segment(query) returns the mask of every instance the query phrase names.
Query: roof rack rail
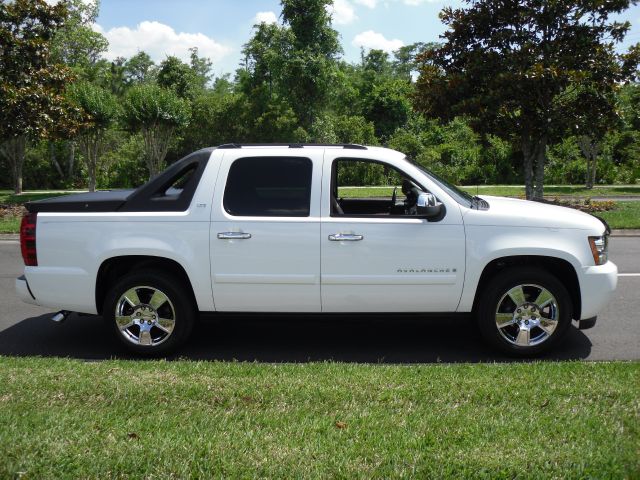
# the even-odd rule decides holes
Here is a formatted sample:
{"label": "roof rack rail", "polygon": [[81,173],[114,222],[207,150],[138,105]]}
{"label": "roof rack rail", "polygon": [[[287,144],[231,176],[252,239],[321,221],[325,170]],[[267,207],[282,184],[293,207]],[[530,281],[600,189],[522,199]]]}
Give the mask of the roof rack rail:
{"label": "roof rack rail", "polygon": [[217,147],[219,149],[236,149],[246,147],[259,147],[263,146],[295,148],[314,147],[340,147],[346,149],[368,150],[366,146],[358,144],[343,144],[321,143],[245,143],[241,144],[237,143],[227,143],[229,144],[224,144]]}

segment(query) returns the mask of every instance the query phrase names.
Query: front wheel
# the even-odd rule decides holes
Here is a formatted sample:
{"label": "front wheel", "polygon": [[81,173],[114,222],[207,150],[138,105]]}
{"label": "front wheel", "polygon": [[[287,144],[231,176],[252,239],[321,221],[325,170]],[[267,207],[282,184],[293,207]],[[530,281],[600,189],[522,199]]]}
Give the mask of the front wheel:
{"label": "front wheel", "polygon": [[535,356],[556,346],[567,333],[571,323],[573,309],[571,299],[565,287],[557,278],[544,270],[530,267],[517,267],[505,270],[493,277],[482,295],[478,310],[478,321],[482,335],[490,344],[508,354],[519,356]]}
{"label": "front wheel", "polygon": [[138,354],[152,356],[169,353],[186,341],[192,329],[197,314],[191,294],[171,277],[162,272],[150,270],[126,275],[115,284],[106,296],[103,312],[104,319],[109,323],[119,341],[130,350]]}

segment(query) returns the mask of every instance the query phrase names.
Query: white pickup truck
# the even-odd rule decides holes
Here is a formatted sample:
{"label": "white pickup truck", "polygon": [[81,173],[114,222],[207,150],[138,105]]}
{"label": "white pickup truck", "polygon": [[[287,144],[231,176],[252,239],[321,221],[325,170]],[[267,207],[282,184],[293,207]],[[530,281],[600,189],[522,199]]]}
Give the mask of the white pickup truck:
{"label": "white pickup truck", "polygon": [[[596,217],[571,209],[510,198],[469,196],[391,149],[353,145],[226,145],[194,152],[136,190],[79,194],[29,203],[21,228],[21,246],[25,264],[24,275],[16,280],[16,290],[25,302],[63,310],[53,318],[60,321],[71,311],[102,315],[120,341],[137,353],[158,355],[173,350],[187,339],[200,312],[316,312],[325,314],[356,312],[474,312],[483,335],[490,344],[510,354],[532,356],[557,345],[576,319],[580,328],[593,326],[596,316],[612,296],[617,284],[617,268],[607,257],[609,227]],[[371,197],[371,189],[343,187],[367,183],[374,174],[396,188]]]}

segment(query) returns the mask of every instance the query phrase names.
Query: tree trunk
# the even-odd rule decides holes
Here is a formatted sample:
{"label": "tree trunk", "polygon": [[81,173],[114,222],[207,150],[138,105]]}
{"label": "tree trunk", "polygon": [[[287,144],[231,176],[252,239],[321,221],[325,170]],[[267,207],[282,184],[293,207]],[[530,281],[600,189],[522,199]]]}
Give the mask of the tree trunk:
{"label": "tree trunk", "polygon": [[149,178],[151,179],[161,172],[163,169],[165,158],[167,154],[171,139],[174,131],[174,127],[160,124],[156,124],[142,129],[142,135],[144,140],[147,165],[149,172]]}
{"label": "tree trunk", "polygon": [[80,137],[80,142],[87,167],[88,179],[88,189],[90,192],[94,192],[96,188],[96,183],[97,169],[100,153],[102,141],[102,133],[99,129],[95,131],[86,133]]}
{"label": "tree trunk", "polygon": [[527,200],[541,200],[543,197],[544,167],[546,156],[547,136],[543,135],[537,138],[534,137],[529,134],[524,134],[522,140],[523,166],[524,170],[525,190]]}
{"label": "tree trunk", "polygon": [[536,145],[535,183],[533,200],[543,200],[544,169],[547,145],[548,140],[546,135],[541,136]]}
{"label": "tree trunk", "polygon": [[75,141],[69,141],[68,143],[69,153],[67,163],[67,169],[68,175],[70,180],[73,181],[73,175],[75,159],[75,145],[76,147]]}
{"label": "tree trunk", "polygon": [[10,163],[15,194],[22,194],[22,183],[23,166],[25,157],[26,143],[26,136],[22,135],[9,140],[0,146],[0,152]]}
{"label": "tree trunk", "polygon": [[524,135],[522,142],[523,164],[525,187],[525,193],[527,201],[533,199],[533,178],[534,150],[529,135]]}
{"label": "tree trunk", "polygon": [[62,180],[64,180],[65,176],[60,164],[57,159],[55,149],[55,145],[53,141],[49,141],[48,143],[50,159],[51,164],[54,166],[59,175]]}
{"label": "tree trunk", "polygon": [[89,168],[88,166],[89,177],[88,188],[89,192],[95,192],[96,186],[96,173],[95,166],[90,166]]}
{"label": "tree trunk", "polygon": [[594,187],[596,177],[597,158],[600,152],[600,142],[593,140],[589,135],[584,135],[578,138],[578,144],[582,153],[585,157],[587,162],[585,185],[588,190]]}
{"label": "tree trunk", "polygon": [[23,167],[23,162],[17,162],[14,166],[13,171],[14,169],[14,194],[22,194],[23,190],[23,175],[22,171]]}

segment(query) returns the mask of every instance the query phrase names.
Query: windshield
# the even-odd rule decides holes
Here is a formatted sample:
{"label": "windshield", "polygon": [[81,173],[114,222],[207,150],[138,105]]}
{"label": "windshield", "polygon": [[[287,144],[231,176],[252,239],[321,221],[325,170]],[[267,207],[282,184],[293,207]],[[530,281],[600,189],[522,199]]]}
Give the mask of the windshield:
{"label": "windshield", "polygon": [[440,187],[444,190],[455,200],[460,204],[468,208],[471,208],[473,204],[473,197],[466,192],[451,184],[439,176],[429,171],[417,163],[412,161],[409,162],[417,168]]}

